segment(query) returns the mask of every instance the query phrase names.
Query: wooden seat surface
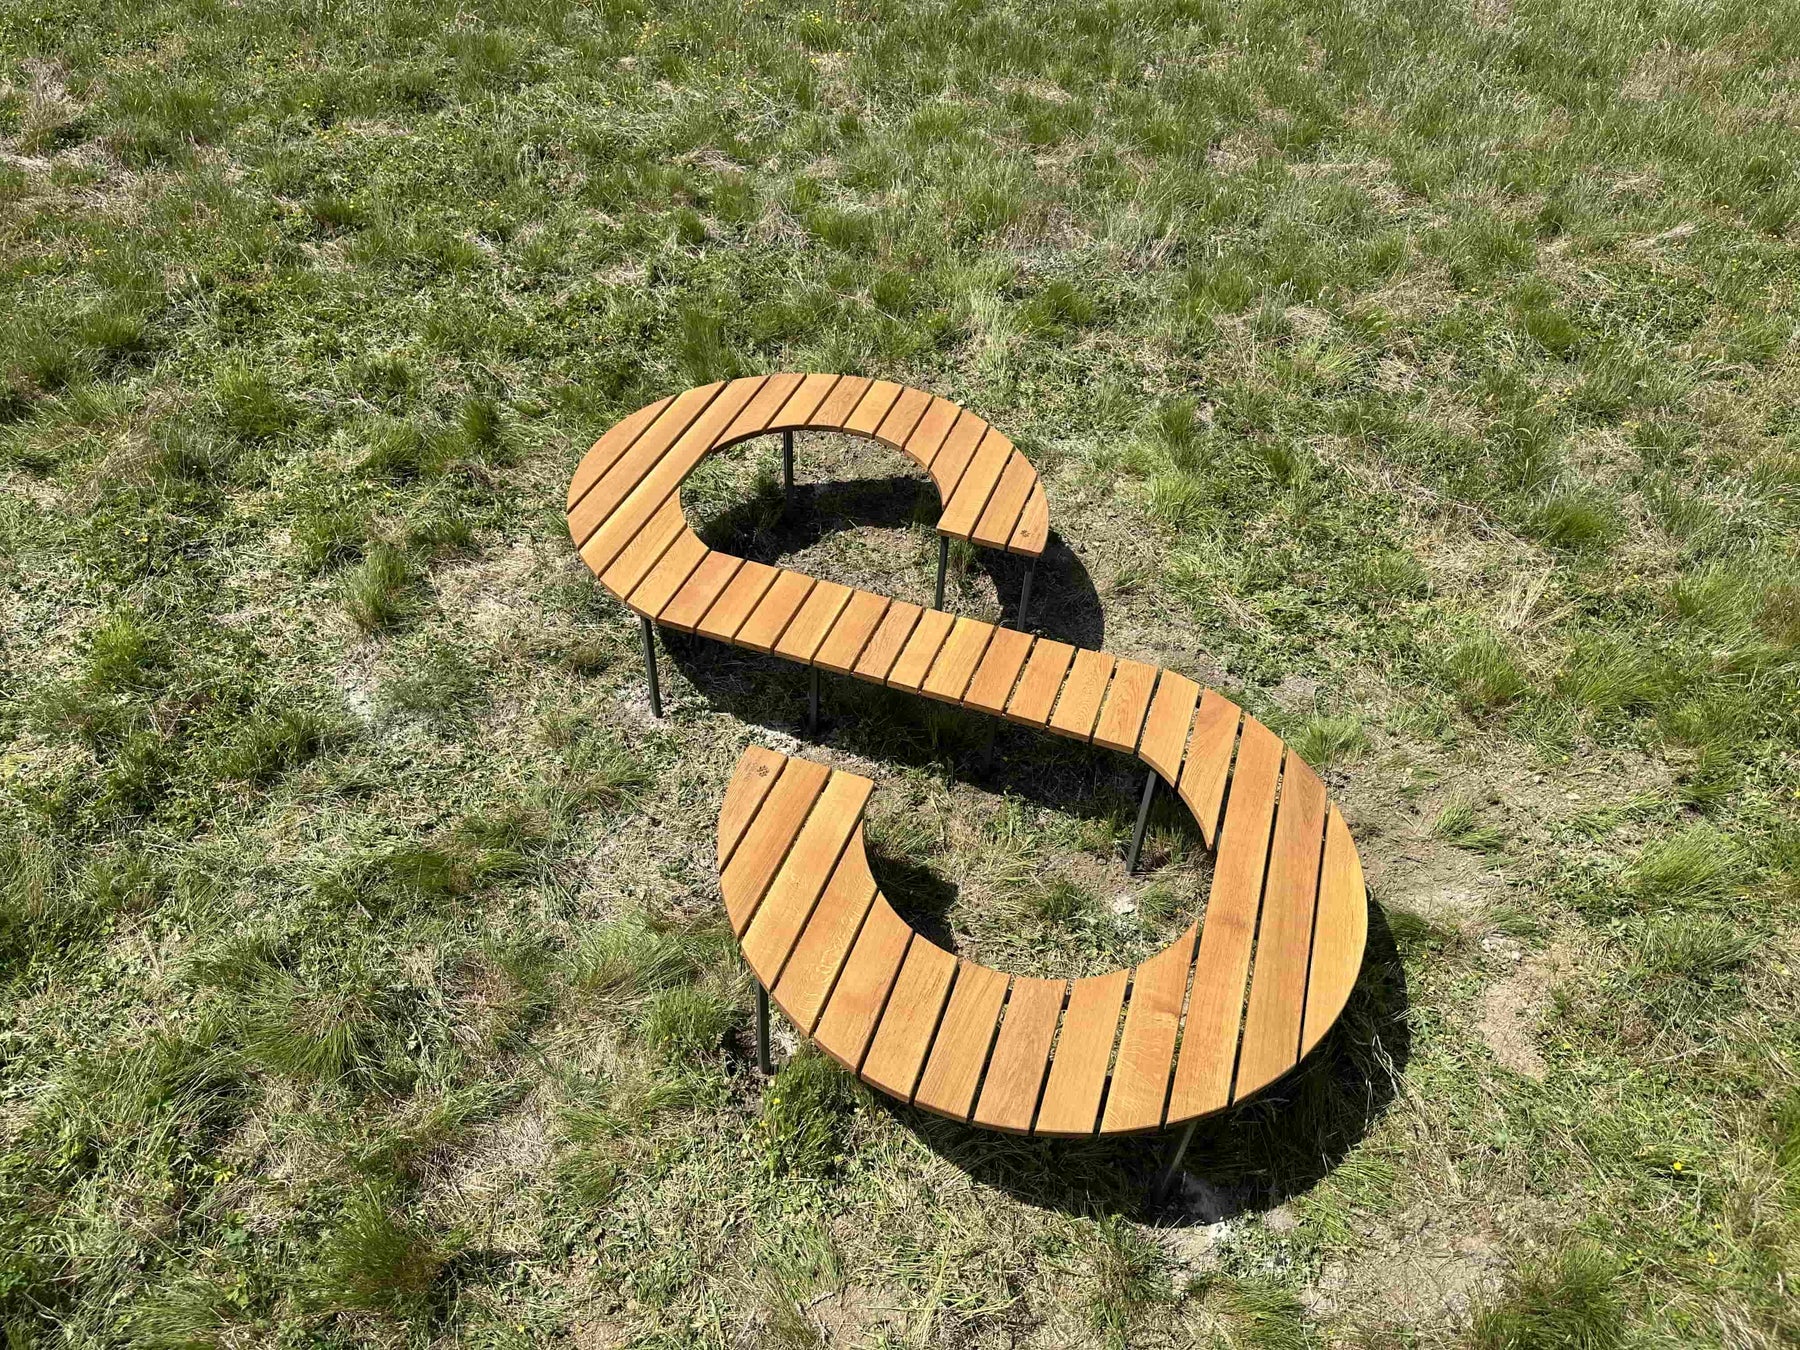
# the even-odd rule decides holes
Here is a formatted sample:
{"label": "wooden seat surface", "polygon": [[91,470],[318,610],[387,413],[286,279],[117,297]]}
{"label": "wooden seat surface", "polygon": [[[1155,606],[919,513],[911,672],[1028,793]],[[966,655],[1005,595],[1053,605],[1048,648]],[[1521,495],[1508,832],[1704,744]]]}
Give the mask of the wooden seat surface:
{"label": "wooden seat surface", "polygon": [[747,963],[794,1024],[870,1085],[937,1113],[1006,1131],[1069,1136],[1153,1130],[1215,1112],[1273,1083],[1315,1047],[1343,1010],[1363,960],[1368,911],[1360,862],[1348,829],[1314,772],[1253,716],[1182,675],[709,550],[685,524],[678,487],[705,454],[750,436],[788,429],[832,429],[873,437],[907,452],[932,476],[946,502],[940,531],[1035,557],[1047,539],[1047,511],[1037,474],[989,424],[921,391],[857,377],[787,374],[738,380],[687,391],[630,415],[602,437],[577,469],[569,494],[570,529],[585,561],[623,603],[656,622],[1135,755],[1171,785],[1218,856],[1205,917],[1136,968],[1073,981],[1016,978],[956,957],[911,930],[878,892],[864,853],[861,819],[874,785],[867,779],[755,746],[744,752],[720,812],[718,863],[726,908]]}

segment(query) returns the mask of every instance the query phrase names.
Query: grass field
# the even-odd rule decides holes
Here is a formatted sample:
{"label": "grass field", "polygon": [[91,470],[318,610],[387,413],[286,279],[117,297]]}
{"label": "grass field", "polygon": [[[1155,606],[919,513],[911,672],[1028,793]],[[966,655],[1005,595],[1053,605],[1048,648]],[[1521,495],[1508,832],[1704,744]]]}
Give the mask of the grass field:
{"label": "grass field", "polygon": [[[0,1312],[9,1346],[1169,1346],[1772,1347],[1800,1343],[1800,110],[1800,7],[1735,0],[1169,0],[1165,3],[386,3],[10,0],[0,8]],[[1340,1031],[1291,1083],[1201,1130],[1177,1204],[1143,1214],[1151,1144],[1044,1146],[962,1130],[873,1098],[777,1026],[784,1066],[771,1085],[753,1067],[750,985],[722,923],[710,856],[722,788],[744,744],[797,748],[804,676],[723,647],[668,642],[661,723],[649,717],[633,625],[574,559],[560,510],[570,468],[623,412],[694,382],[775,368],[862,371],[941,391],[999,424],[1044,471],[1056,537],[1032,626],[1184,671],[1242,701],[1325,771],[1361,842],[1375,903],[1366,976]],[[822,757],[877,778],[871,842],[895,902],[964,951],[1025,974],[1100,969],[1152,949],[1201,905],[1208,860],[1173,813],[1157,818],[1146,873],[1123,872],[1135,784],[1124,760],[1011,730],[981,775],[981,724],[912,699],[830,685]],[[782,514],[774,446],[754,442],[695,481],[709,539],[918,601],[932,584],[934,499],[896,454],[803,436],[799,510]],[[959,552],[953,607],[992,617],[1017,596],[1017,568]]]}

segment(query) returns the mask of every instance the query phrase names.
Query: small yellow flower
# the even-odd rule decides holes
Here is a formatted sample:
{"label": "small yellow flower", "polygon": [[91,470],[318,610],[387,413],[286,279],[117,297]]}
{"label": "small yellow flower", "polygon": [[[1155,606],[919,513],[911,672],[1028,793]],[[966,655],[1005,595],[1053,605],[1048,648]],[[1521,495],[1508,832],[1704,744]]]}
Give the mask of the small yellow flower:
{"label": "small yellow flower", "polygon": [[1672,1170],[1679,1172],[1684,1170],[1684,1162],[1677,1160],[1672,1163]]}

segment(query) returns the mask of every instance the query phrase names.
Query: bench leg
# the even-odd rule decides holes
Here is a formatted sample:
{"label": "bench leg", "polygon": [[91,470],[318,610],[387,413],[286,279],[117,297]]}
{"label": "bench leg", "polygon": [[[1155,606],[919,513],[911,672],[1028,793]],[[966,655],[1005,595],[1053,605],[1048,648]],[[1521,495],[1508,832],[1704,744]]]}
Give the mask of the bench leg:
{"label": "bench leg", "polygon": [[756,990],[757,994],[757,1049],[759,1070],[766,1075],[772,1073],[772,1063],[770,1049],[770,1009],[768,991],[758,981]]}
{"label": "bench leg", "polygon": [[813,665],[809,670],[809,689],[807,729],[810,736],[816,736],[819,722],[820,684],[819,668]]}
{"label": "bench leg", "polygon": [[950,540],[948,536],[940,536],[940,541],[935,592],[934,608],[941,611],[944,606],[945,585]]}
{"label": "bench leg", "polygon": [[1166,1200],[1172,1184],[1179,1173],[1180,1165],[1195,1131],[1197,1121],[1189,1121],[1168,1151],[1165,1162],[1153,1187],[1151,1198],[1152,1208],[1159,1208]]}
{"label": "bench leg", "polygon": [[991,768],[999,723],[997,719],[989,719],[989,730],[978,763],[980,772],[985,773]]}
{"label": "bench leg", "polygon": [[1134,833],[1127,861],[1127,874],[1135,872],[1146,830],[1148,817],[1159,780],[1159,776],[1154,769],[1148,773],[1142,796]]}
{"label": "bench leg", "polygon": [[660,695],[658,669],[653,636],[653,623],[648,617],[640,616],[640,625],[650,704],[653,715],[659,719],[663,716]]}
{"label": "bench leg", "polygon": [[783,442],[782,459],[783,467],[784,499],[786,506],[791,507],[794,491],[794,431],[788,430],[783,432]]}
{"label": "bench leg", "polygon": [[1024,631],[1027,624],[1027,611],[1037,562],[1034,558],[1027,568],[1023,581],[1018,609],[1014,619],[1014,628],[1019,631]]}

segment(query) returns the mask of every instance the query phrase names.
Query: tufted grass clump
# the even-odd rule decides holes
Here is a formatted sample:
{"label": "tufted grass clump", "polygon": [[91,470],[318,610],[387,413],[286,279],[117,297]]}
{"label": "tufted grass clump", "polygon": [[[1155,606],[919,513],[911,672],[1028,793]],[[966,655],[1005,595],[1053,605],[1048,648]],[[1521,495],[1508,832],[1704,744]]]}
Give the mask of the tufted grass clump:
{"label": "tufted grass clump", "polygon": [[1467,640],[1452,648],[1445,662],[1445,671],[1464,708],[1472,712],[1488,712],[1515,702],[1530,689],[1527,677],[1506,646],[1496,637],[1484,636]]}
{"label": "tufted grass clump", "polygon": [[1289,742],[1291,748],[1312,768],[1322,771],[1360,757],[1368,748],[1368,736],[1361,719],[1351,716],[1336,717],[1320,716],[1311,718]]}
{"label": "tufted grass clump", "polygon": [[424,1225],[397,1212],[387,1197],[369,1187],[352,1194],[320,1251],[310,1279],[315,1300],[322,1308],[413,1314],[421,1309],[426,1297],[452,1253],[452,1244],[429,1231]]}
{"label": "tufted grass clump", "polygon": [[1641,901],[1691,906],[1717,904],[1735,892],[1744,864],[1742,852],[1732,839],[1712,826],[1698,823],[1668,839],[1646,846],[1625,879],[1629,893]]}
{"label": "tufted grass clump", "polygon": [[706,1059],[716,1054],[728,1033],[739,1023],[739,1011],[719,990],[706,986],[684,984],[665,989],[650,1000],[639,1027],[640,1035],[647,1046],[676,1062]]}
{"label": "tufted grass clump", "polygon": [[381,544],[372,549],[358,566],[348,574],[343,585],[345,611],[359,631],[370,636],[392,630],[416,613],[419,604],[415,593],[417,573],[405,554],[389,545]]}
{"label": "tufted grass clump", "polygon": [[1524,1259],[1510,1271],[1500,1294],[1475,1310],[1468,1341],[1473,1350],[1614,1350],[1625,1343],[1623,1304],[1618,1291],[1616,1264],[1592,1247],[1573,1246],[1556,1253]]}
{"label": "tufted grass clump", "polygon": [[850,1117],[867,1095],[855,1079],[823,1053],[808,1046],[784,1063],[765,1091],[755,1139],[764,1165],[772,1176],[831,1177],[844,1163]]}

